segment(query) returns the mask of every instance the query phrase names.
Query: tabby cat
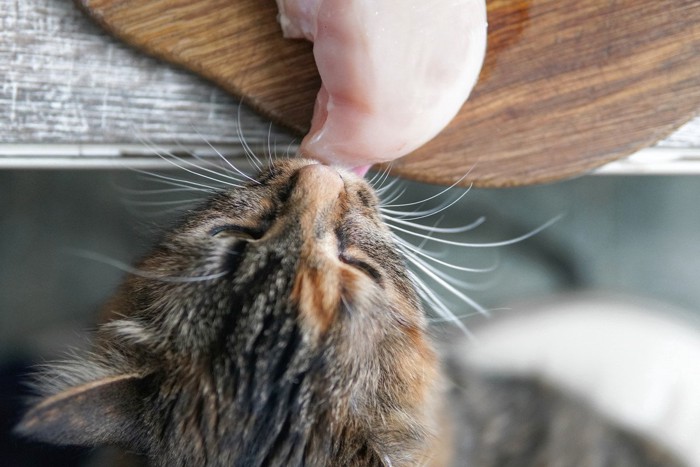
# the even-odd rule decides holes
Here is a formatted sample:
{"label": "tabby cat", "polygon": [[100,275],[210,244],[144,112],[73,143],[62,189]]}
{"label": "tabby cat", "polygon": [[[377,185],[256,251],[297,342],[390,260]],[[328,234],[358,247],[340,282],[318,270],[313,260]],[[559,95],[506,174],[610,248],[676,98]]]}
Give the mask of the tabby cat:
{"label": "tabby cat", "polygon": [[220,192],[186,215],[133,270],[107,305],[108,318],[96,331],[93,348],[83,358],[55,365],[41,380],[42,398],[29,410],[16,431],[39,440],[61,444],[120,446],[159,466],[381,466],[678,466],[667,453],[631,434],[610,425],[585,406],[538,382],[483,375],[465,368],[457,354],[439,360],[413,280],[379,210],[379,199],[368,183],[349,172],[330,168],[309,160],[291,159],[273,163],[245,185]]}

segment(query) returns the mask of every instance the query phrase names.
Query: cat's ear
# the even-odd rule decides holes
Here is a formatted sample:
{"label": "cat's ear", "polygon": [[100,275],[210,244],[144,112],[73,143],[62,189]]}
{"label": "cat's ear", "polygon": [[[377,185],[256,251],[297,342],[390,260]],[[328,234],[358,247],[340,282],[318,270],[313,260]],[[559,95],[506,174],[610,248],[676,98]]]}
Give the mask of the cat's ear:
{"label": "cat's ear", "polygon": [[141,429],[139,421],[143,409],[144,379],[141,375],[129,374],[108,377],[67,389],[40,402],[29,410],[15,429],[16,433],[34,439],[55,444],[69,445],[94,446],[104,444],[132,445],[140,439]]}

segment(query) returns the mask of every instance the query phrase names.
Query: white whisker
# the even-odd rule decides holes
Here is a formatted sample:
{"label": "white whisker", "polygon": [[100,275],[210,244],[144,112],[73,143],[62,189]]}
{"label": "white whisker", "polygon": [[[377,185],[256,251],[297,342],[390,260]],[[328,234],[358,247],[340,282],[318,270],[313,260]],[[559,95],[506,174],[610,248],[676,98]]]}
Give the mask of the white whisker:
{"label": "white whisker", "polygon": [[[194,152],[189,151],[188,149],[178,142],[176,144],[184,151],[191,155],[194,158],[204,164],[215,167],[223,171],[224,172],[219,172],[215,170],[208,170],[209,172],[228,179],[233,180],[240,183],[245,183],[245,180],[238,177],[234,175],[235,173],[224,166],[216,163],[199,155]],[[224,155],[224,161],[228,164],[226,165],[231,165],[228,160]],[[200,167],[206,170],[203,166],[199,166],[192,164],[196,167]]]}
{"label": "white whisker", "polygon": [[[469,193],[470,188],[461,193],[454,201],[444,203],[440,206],[436,208],[422,212],[414,212],[412,217],[402,216],[405,220],[416,220],[425,218],[430,217],[436,214],[446,210],[453,206]],[[383,213],[385,211],[381,208]],[[392,211],[387,210],[388,213]]]}
{"label": "white whisker", "polygon": [[385,178],[389,176],[390,165],[387,165],[384,169],[378,172],[370,179],[368,183],[377,191],[380,189],[383,182]]}
{"label": "white whisker", "polygon": [[539,233],[552,225],[561,219],[564,215],[559,215],[533,230],[523,235],[509,240],[497,242],[474,243],[453,241],[440,238],[435,238],[396,226],[391,227],[394,229],[420,238],[426,238],[434,242],[455,246],[477,248],[491,248],[511,245],[525,240]]}
{"label": "white whisker", "polygon": [[197,131],[195,130],[200,137],[222,160],[226,162],[228,166],[232,168],[234,171],[253,183],[260,184],[260,182],[242,171],[234,165],[219,151],[207,140]]}
{"label": "white whisker", "polygon": [[457,233],[461,233],[473,230],[481,225],[485,222],[485,217],[483,216],[471,223],[464,226],[451,228],[443,228],[427,226],[401,219],[397,219],[389,216],[384,217],[384,219],[387,223],[391,223],[391,222],[412,227],[419,230],[427,231],[433,233],[447,233],[452,234]]}
{"label": "white whisker", "polygon": [[[435,323],[456,322],[460,322],[468,318],[476,316],[483,316],[480,312],[475,311],[470,313],[458,314],[460,315],[455,314],[453,318],[443,318],[445,317],[429,318],[428,321],[430,323]],[[472,337],[474,336],[469,336]]]}
{"label": "white whisker", "polygon": [[386,201],[387,202],[391,202],[400,198],[404,195],[406,191],[406,187],[404,186],[400,186],[395,190],[389,194],[385,197],[383,195],[381,204],[382,204]]}
{"label": "white whisker", "polygon": [[[217,189],[211,186],[195,182],[188,180],[171,177],[156,173],[136,168],[130,168],[130,170],[144,175],[148,176],[150,181],[157,182],[184,188],[188,187],[193,189],[197,189],[208,192],[213,193],[217,192]],[[168,181],[168,183],[163,181]],[[160,180],[153,180],[158,179]]]}
{"label": "white whisker", "polygon": [[[463,290],[480,291],[488,290],[494,286],[498,281],[496,277],[490,280],[478,283],[468,282],[460,280],[446,272],[430,265],[427,263],[414,256],[413,259],[420,262],[424,266],[452,285]],[[411,253],[405,252],[403,254],[409,254]]]}
{"label": "white whisker", "polygon": [[488,311],[485,309],[475,301],[464,294],[433,272],[430,267],[425,264],[415,256],[407,255],[406,258],[428,276],[456,297],[462,300],[466,304],[483,314],[487,316],[489,315]]}
{"label": "white whisker", "polygon": [[381,197],[382,195],[399,181],[399,177],[394,177],[387,185],[377,190],[376,189],[377,194]]}
{"label": "white whisker", "polygon": [[139,189],[134,189],[117,185],[114,185],[117,190],[123,194],[127,194],[143,196],[159,195],[186,192],[190,193],[194,191],[206,191],[197,188],[187,187],[179,188],[138,190]]}
{"label": "white whisker", "polygon": [[[455,187],[470,174],[473,168],[472,168],[459,179],[449,186],[438,193],[422,200],[413,202],[400,204],[390,205],[384,205],[384,207],[403,207],[410,206],[419,205],[431,200],[439,197],[446,193]],[[466,190],[467,192],[472,189],[473,184],[470,184]]]}
{"label": "white whisker", "polygon": [[150,201],[128,200],[124,200],[124,203],[134,206],[145,206],[143,207],[152,206],[169,206],[181,204],[192,204],[197,203],[202,201],[202,198],[196,198],[194,199],[175,200],[163,201]]}
{"label": "white whisker", "polygon": [[427,210],[419,211],[408,212],[404,211],[395,211],[387,209],[380,207],[379,209],[381,213],[385,215],[395,219],[414,220],[415,217],[424,218],[430,217],[443,211],[447,208],[451,201],[447,201],[440,205]]}
{"label": "white whisker", "polygon": [[384,187],[384,184],[388,179],[390,175],[390,171],[393,164],[393,162],[389,162],[383,176],[379,181],[377,185],[378,185],[376,189],[377,191],[381,191]]}
{"label": "white whisker", "polygon": [[296,138],[292,140],[287,147],[286,151],[285,152],[285,156],[288,160],[290,158],[290,154],[291,148],[295,145],[297,140],[296,139]]}
{"label": "white whisker", "polygon": [[178,206],[165,209],[156,210],[144,209],[139,209],[135,207],[129,206],[127,203],[126,207],[128,211],[135,215],[143,217],[153,218],[163,216],[168,216],[174,213],[181,213],[192,205],[185,204]]}
{"label": "white whisker", "polygon": [[403,251],[409,250],[411,253],[416,254],[440,265],[456,270],[465,272],[482,273],[494,272],[498,267],[498,263],[488,268],[473,268],[461,266],[440,260],[428,254],[412,245],[399,237],[395,237],[395,240]]}
{"label": "white whisker", "polygon": [[445,305],[425,283],[414,273],[410,271],[410,275],[419,295],[426,303],[430,305],[432,310],[440,316],[444,321],[453,323],[459,327],[466,335],[471,336],[470,332],[462,322],[457,317],[452,311],[448,309]]}
{"label": "white whisker", "polygon": [[[268,162],[270,167],[274,167],[273,158],[273,152],[271,142],[272,127],[273,125],[271,121],[269,124],[268,130],[267,143],[267,148]],[[276,140],[275,142],[275,154],[276,152]]]}
{"label": "white whisker", "polygon": [[[421,251],[425,252],[426,254],[428,253],[426,249],[425,250],[425,245],[428,243],[428,239],[423,239],[420,244],[417,245],[415,249]],[[444,215],[437,219],[437,221],[431,226],[434,228],[441,223],[444,218]],[[428,232],[428,237],[432,237],[434,233],[437,233],[433,230]],[[409,241],[404,243],[409,244]],[[444,250],[443,248],[443,252],[444,254]],[[437,253],[436,256],[437,258]]]}
{"label": "white whisker", "polygon": [[212,172],[210,169],[202,168],[175,155],[165,150],[161,153],[159,149],[142,139],[142,143],[148,147],[163,160],[180,169],[191,174],[214,182],[220,184],[233,187],[241,187],[241,185],[214,178],[195,171],[175,162],[175,160],[182,162],[189,165],[193,165],[198,169],[204,170]]}
{"label": "white whisker", "polygon": [[377,178],[383,176],[384,171],[388,170],[385,167],[385,169],[375,172],[369,180],[367,180],[367,183],[371,185],[373,187],[375,187],[375,182]]}
{"label": "white whisker", "polygon": [[245,154],[246,154],[251,162],[256,168],[258,171],[262,171],[262,164],[261,162],[252,150],[245,139],[242,130],[241,119],[242,99],[241,99],[238,106],[237,111],[237,123],[236,125],[238,137],[241,144],[244,149]]}

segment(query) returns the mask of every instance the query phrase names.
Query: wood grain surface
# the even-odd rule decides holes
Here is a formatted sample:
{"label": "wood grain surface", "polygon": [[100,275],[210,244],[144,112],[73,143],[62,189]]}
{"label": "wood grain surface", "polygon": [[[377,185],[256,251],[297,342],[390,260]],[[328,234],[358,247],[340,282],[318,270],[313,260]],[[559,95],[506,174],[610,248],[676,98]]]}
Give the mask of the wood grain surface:
{"label": "wood grain surface", "polygon": [[[485,66],[473,95],[450,126],[432,142],[393,164],[394,173],[427,182],[450,183],[471,169],[472,180],[483,186],[506,186],[547,181],[576,175],[654,143],[691,118],[700,106],[700,3],[696,0],[582,0],[574,4],[552,0],[488,0],[489,44]],[[148,52],[188,68],[216,82],[230,92],[241,96],[263,114],[301,133],[307,129],[319,81],[308,42],[283,40],[278,27],[275,0],[80,0],[84,8],[113,34]]]}

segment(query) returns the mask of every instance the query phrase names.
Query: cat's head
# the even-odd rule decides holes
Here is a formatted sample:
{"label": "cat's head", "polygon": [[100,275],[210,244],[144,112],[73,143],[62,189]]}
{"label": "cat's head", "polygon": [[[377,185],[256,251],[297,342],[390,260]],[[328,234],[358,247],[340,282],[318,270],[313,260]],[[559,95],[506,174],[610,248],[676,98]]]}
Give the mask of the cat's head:
{"label": "cat's head", "polygon": [[433,427],[436,369],[435,356],[424,335],[424,317],[403,262],[379,213],[377,197],[367,183],[353,174],[301,159],[275,162],[247,186],[219,193],[188,215],[138,264],[138,272],[129,276],[109,304],[110,320],[99,327],[92,352],[82,360],[60,365],[46,379],[56,382],[24,418],[18,431],[42,440],[67,444],[117,444],[146,454],[162,465],[273,465],[322,464],[333,460],[340,464],[416,461],[428,443]]}

